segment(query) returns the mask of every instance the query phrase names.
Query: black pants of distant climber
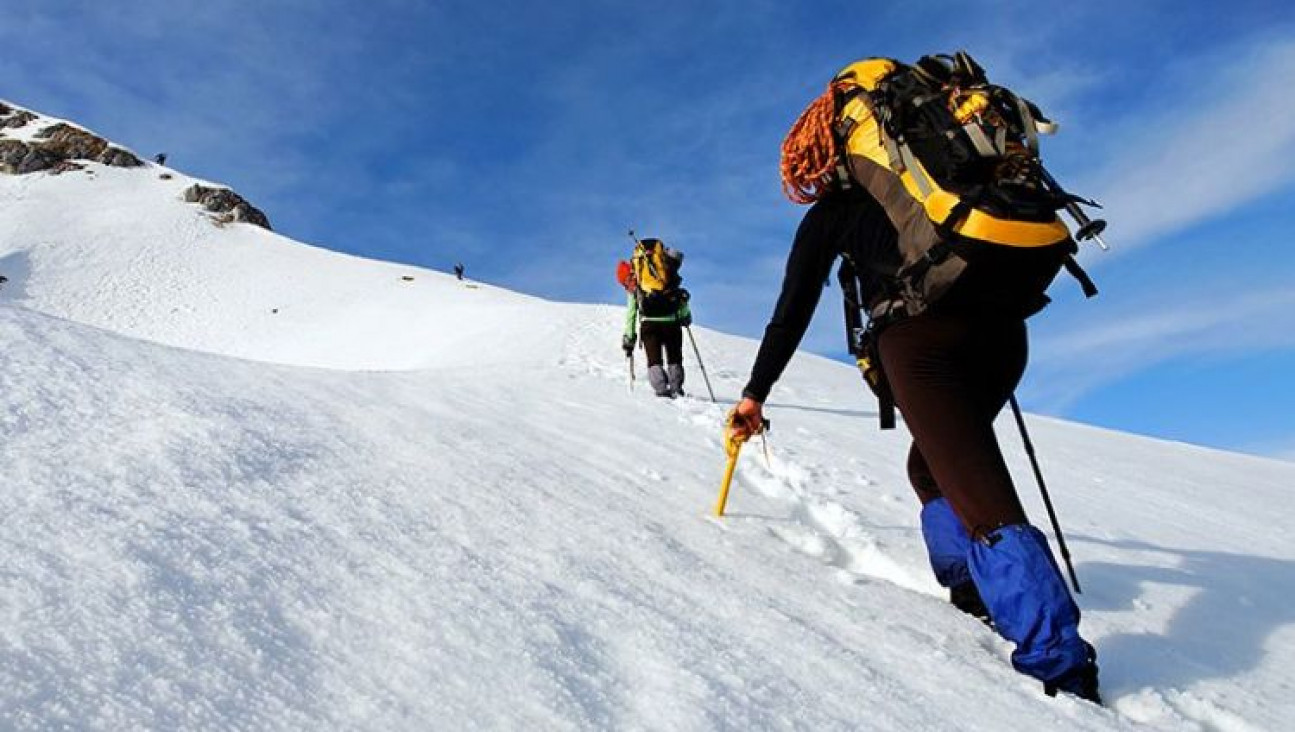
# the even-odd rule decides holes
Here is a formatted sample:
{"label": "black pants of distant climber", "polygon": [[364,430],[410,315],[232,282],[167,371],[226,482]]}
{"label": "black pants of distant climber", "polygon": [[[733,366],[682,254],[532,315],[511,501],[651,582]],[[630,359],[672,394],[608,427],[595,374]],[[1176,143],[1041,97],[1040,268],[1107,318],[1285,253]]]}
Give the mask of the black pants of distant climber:
{"label": "black pants of distant climber", "polygon": [[1007,468],[992,424],[1014,391],[1024,371],[1027,358],[1026,326],[1020,319],[951,312],[930,312],[889,326],[881,335],[880,354],[898,406],[914,440],[907,463],[910,479],[923,505],[944,496],[973,538],[1005,525],[1025,523],[1025,514]]}
{"label": "black pants of distant climber", "polygon": [[[648,379],[657,396],[676,396],[683,393],[684,371],[682,364],[683,356],[683,337],[682,328],[678,323],[647,321],[642,321],[640,328],[640,335],[648,365]],[[663,351],[665,367],[663,367]]]}

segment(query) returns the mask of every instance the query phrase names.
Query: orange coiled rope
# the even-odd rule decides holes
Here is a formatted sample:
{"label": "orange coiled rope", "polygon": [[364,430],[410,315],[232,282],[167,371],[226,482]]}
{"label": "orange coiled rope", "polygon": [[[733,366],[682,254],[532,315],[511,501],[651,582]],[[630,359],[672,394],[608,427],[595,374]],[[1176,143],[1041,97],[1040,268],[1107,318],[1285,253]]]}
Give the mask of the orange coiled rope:
{"label": "orange coiled rope", "polygon": [[782,144],[781,151],[780,169],[784,194],[795,203],[806,204],[816,202],[834,182],[839,153],[838,144],[833,131],[836,111],[835,106],[836,95],[848,85],[844,82],[833,82],[826,91],[809,104],[789,130]]}

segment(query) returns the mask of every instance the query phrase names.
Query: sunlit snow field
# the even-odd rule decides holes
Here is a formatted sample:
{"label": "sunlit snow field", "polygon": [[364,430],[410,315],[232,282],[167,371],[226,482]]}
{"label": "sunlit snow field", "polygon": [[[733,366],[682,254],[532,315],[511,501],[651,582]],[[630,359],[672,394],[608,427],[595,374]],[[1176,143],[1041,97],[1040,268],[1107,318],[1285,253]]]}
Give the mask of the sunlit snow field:
{"label": "sunlit snow field", "polygon": [[[244,224],[219,225],[179,195],[194,180],[158,166],[122,170],[88,163],[85,171],[0,178],[0,359],[0,729],[352,729],[953,730],[1054,729],[1282,730],[1295,712],[1295,513],[1289,498],[1295,465],[1030,417],[1030,426],[1082,583],[1083,630],[1099,649],[1106,709],[1044,694],[1009,667],[1009,645],[946,603],[925,564],[915,501],[904,476],[905,434],[877,431],[874,403],[851,367],[800,354],[769,399],[771,461],[754,445],[742,456],[725,519],[709,517],[723,465],[719,423],[744,384],[756,343],[693,327],[720,404],[711,403],[689,352],[690,398],[659,401],[642,382],[632,389],[619,343],[620,309],[549,302],[425,270],[329,253]],[[1033,519],[1048,523],[1010,416],[999,432]]]}

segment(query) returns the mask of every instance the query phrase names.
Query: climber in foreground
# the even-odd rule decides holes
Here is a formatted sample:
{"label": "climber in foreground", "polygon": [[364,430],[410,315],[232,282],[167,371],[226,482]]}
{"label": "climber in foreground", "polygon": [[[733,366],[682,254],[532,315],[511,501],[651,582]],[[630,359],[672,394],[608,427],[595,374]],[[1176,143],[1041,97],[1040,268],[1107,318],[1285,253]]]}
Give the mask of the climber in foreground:
{"label": "climber in foreground", "polygon": [[1073,259],[1077,244],[1055,213],[1071,201],[1043,169],[1037,153],[1037,134],[1054,128],[1032,103],[986,81],[983,69],[964,52],[953,56],[925,57],[912,66],[885,59],[867,59],[846,67],[798,119],[783,142],[781,168],[785,194],[796,203],[810,204],[792,243],[782,288],[742,398],[730,416],[729,433],[740,440],[759,430],[763,404],[803,337],[832,266],[839,256],[851,349],[883,406],[898,407],[913,438],[907,470],[921,504],[920,524],[934,574],[960,609],[983,618],[1016,646],[1011,660],[1018,671],[1040,680],[1049,696],[1060,690],[1100,704],[1095,650],[1079,634],[1080,615],[1043,535],[1027,519],[994,434],[993,422],[1019,383],[1028,358],[1025,320],[1047,304],[1045,290],[1063,266],[1093,295],[1095,288]]}
{"label": "climber in foreground", "polygon": [[617,275],[627,294],[627,310],[621,346],[631,360],[640,336],[648,365],[648,380],[657,396],[673,398],[684,394],[683,329],[691,324],[688,291],[682,288],[679,270],[683,260],[683,253],[666,247],[661,240],[653,238],[636,239],[632,257],[628,263],[622,262]]}

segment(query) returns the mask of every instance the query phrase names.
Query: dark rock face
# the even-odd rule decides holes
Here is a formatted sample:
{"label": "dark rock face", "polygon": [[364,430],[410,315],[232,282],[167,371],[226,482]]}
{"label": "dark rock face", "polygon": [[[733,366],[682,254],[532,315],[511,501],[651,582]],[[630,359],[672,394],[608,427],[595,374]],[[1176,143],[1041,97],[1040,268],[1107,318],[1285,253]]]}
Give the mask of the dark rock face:
{"label": "dark rock face", "polygon": [[59,123],[48,127],[36,133],[35,137],[47,142],[40,143],[42,147],[59,155],[64,159],[77,159],[96,160],[108,147],[107,141],[92,134],[63,123]]}
{"label": "dark rock face", "polygon": [[50,169],[62,160],[52,153],[40,147],[33,146],[18,140],[0,139],[0,172],[18,175]]}
{"label": "dark rock face", "polygon": [[[77,162],[64,160],[57,163],[49,169],[50,175],[58,175],[63,173],[81,170],[85,170],[84,165]],[[93,171],[85,171],[90,174]]]}
{"label": "dark rock face", "polygon": [[[143,164],[133,153],[112,145],[102,138],[65,123],[57,123],[38,132],[32,142],[0,138],[0,171],[12,174],[22,174],[53,169],[61,164],[75,160],[93,161],[116,167],[135,167]],[[38,117],[25,110],[16,110],[6,105],[0,105],[0,128],[15,128],[24,126]]]}
{"label": "dark rock face", "polygon": [[0,111],[0,127],[14,129],[21,128],[38,117],[34,114],[25,110],[11,110],[7,112]]}
{"label": "dark rock face", "polygon": [[271,226],[265,214],[232,190],[224,188],[212,188],[195,184],[184,191],[183,197],[186,202],[199,204],[206,210],[218,215],[217,221],[223,223],[231,221],[245,222],[271,230]]}
{"label": "dark rock face", "polygon": [[113,167],[137,167],[143,164],[141,160],[132,153],[126,150],[112,146],[108,146],[100,155],[97,161]]}
{"label": "dark rock face", "polygon": [[110,145],[106,140],[86,131],[64,123],[59,123],[46,128],[36,134],[36,138],[43,140],[38,145],[65,160],[74,159],[81,159],[94,161],[117,167],[136,167],[142,165],[142,161],[130,152]]}

